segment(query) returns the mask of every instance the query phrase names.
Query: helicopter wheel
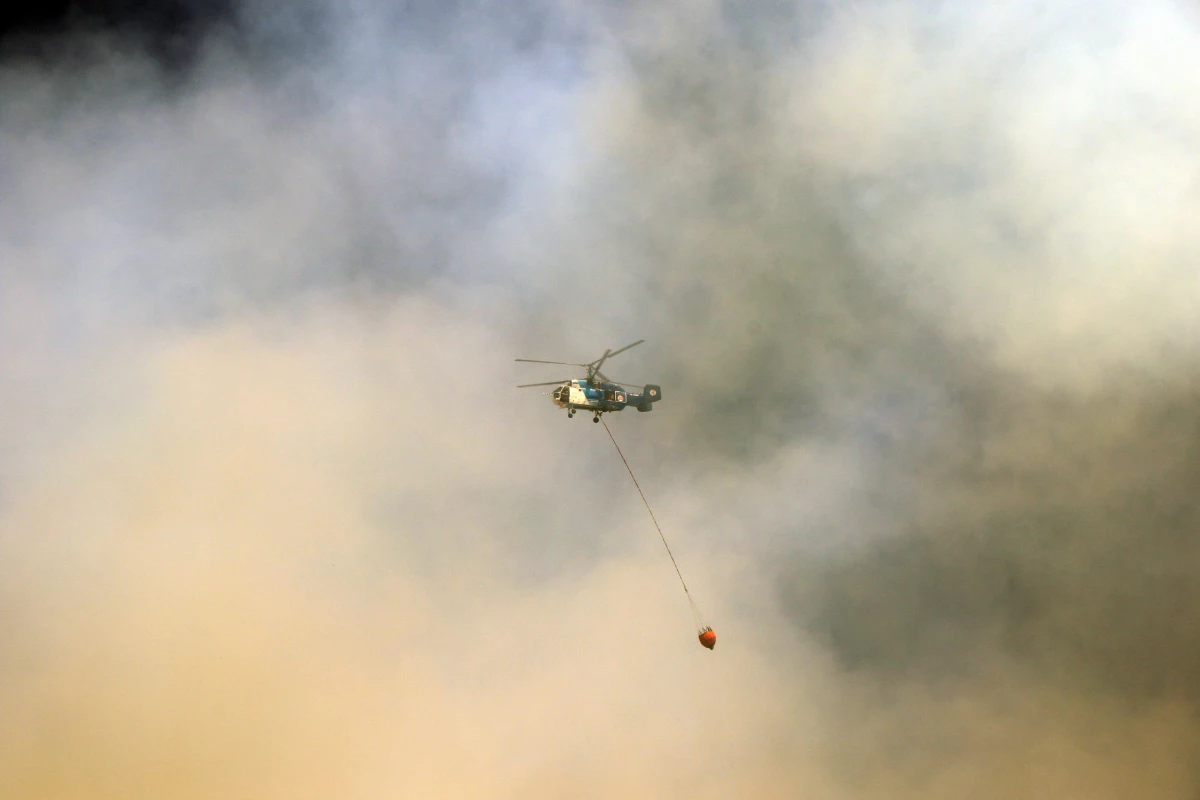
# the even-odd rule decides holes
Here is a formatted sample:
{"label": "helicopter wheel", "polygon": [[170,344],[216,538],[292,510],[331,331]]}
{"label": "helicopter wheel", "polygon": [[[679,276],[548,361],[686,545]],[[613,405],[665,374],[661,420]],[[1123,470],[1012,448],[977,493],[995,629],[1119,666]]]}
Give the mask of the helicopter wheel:
{"label": "helicopter wheel", "polygon": [[594,423],[598,423],[600,420],[600,419],[599,415],[596,415],[593,420]]}

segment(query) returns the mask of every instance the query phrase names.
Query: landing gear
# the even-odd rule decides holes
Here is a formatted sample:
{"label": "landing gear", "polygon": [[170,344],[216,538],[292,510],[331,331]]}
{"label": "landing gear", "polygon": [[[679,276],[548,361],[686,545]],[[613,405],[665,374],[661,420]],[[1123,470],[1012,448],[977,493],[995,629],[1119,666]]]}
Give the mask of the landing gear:
{"label": "landing gear", "polygon": [[600,420],[600,415],[596,414],[593,419],[593,423],[598,423]]}
{"label": "landing gear", "polygon": [[571,408],[568,412],[568,417],[571,418],[575,415],[575,410]]}

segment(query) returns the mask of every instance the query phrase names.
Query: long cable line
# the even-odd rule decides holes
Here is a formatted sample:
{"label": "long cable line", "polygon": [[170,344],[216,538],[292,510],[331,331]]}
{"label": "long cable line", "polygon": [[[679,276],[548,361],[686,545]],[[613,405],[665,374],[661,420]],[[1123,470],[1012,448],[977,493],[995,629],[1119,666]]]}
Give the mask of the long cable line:
{"label": "long cable line", "polygon": [[646,507],[650,517],[662,541],[683,588],[697,626],[704,631],[711,631],[708,627],[703,624],[699,610],[690,594],[688,588],[663,532],[642,489],[628,462],[602,416],[600,420],[626,468]]}

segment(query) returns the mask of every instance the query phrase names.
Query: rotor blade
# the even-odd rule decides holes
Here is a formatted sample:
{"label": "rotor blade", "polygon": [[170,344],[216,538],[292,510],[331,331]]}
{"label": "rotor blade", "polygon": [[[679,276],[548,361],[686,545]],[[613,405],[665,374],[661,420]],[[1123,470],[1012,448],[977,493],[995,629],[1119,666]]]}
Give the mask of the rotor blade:
{"label": "rotor blade", "polygon": [[596,362],[592,362],[594,366],[589,365],[589,369],[595,374],[599,374],[599,369],[603,364],[606,359],[610,356],[611,350],[606,350],[605,354]]}
{"label": "rotor blade", "polygon": [[513,359],[517,362],[539,363],[588,367],[589,364],[573,362],[567,362],[547,361],[527,359]]}
{"label": "rotor blade", "polygon": [[610,358],[617,355],[642,343],[646,340],[642,339],[644,340],[639,340],[615,351],[612,351],[606,354],[606,358]]}
{"label": "rotor blade", "polygon": [[519,385],[515,388],[527,388],[540,386],[555,385],[560,385],[568,382],[566,379],[561,381],[556,381],[541,383]]}

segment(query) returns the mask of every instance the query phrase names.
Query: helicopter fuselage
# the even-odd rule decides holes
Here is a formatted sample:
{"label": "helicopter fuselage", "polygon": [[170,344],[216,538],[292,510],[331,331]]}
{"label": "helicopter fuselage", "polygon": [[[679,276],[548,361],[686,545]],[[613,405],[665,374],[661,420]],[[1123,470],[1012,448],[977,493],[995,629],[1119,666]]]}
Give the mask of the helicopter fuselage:
{"label": "helicopter fuselage", "polygon": [[599,370],[610,359],[644,342],[640,340],[616,350],[608,349],[598,360],[588,363],[553,361],[529,359],[514,359],[518,362],[572,366],[587,368],[586,377],[560,381],[550,381],[518,385],[517,388],[530,388],[548,386],[556,387],[550,394],[555,405],[568,411],[568,416],[574,416],[577,410],[586,410],[594,412],[594,422],[599,422],[601,414],[619,411],[631,405],[641,412],[651,411],[654,403],[661,400],[661,387],[648,383],[641,391],[631,391],[624,385],[612,381]]}
{"label": "helicopter fuselage", "polygon": [[584,378],[565,382],[551,393],[552,402],[558,407],[567,409],[572,413],[577,410],[586,410],[599,413],[606,413],[619,411],[628,406],[636,407],[638,411],[647,412],[652,410],[652,404],[661,399],[661,388],[655,385],[647,385],[641,392],[633,392],[618,384],[600,381],[589,381]]}

